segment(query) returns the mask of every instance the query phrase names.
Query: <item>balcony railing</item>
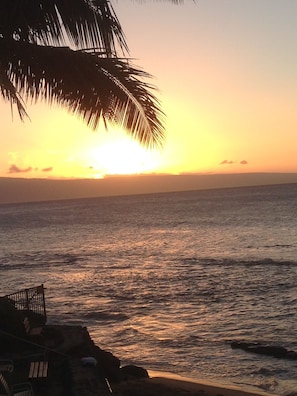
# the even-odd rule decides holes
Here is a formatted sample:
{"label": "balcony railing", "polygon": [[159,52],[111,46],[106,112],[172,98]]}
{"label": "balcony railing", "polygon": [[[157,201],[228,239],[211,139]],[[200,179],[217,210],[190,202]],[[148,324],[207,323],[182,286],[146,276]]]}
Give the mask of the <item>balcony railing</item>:
{"label": "balcony railing", "polygon": [[25,289],[5,296],[6,298],[10,299],[13,303],[16,309],[24,312],[30,316],[30,313],[37,314],[41,318],[44,323],[46,323],[46,310],[44,290],[44,285],[42,284],[35,287]]}

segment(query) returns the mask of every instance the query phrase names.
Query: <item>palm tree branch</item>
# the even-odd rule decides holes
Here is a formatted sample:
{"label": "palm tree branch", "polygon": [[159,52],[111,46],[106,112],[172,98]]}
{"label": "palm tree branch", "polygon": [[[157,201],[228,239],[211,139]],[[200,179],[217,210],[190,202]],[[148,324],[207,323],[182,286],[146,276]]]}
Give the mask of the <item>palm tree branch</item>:
{"label": "palm tree branch", "polygon": [[128,60],[106,57],[96,52],[76,51],[66,47],[49,47],[12,40],[0,39],[1,62],[10,80],[26,100],[30,98],[36,100],[40,98],[46,100],[50,103],[54,101],[64,106],[71,112],[80,116],[94,129],[98,126],[100,119],[122,124],[132,136],[147,146],[158,144],[162,142],[164,134],[162,123],[163,114],[159,107],[159,103],[153,93],[154,88],[142,80],[151,77],[146,73],[131,66]]}
{"label": "palm tree branch", "polygon": [[108,0],[41,0],[37,1],[27,0],[1,0],[0,5],[0,34],[4,37],[13,37],[16,39],[46,45],[70,45],[76,48],[93,47],[99,47],[103,48],[108,52],[115,52],[117,42],[126,51],[127,47],[122,29],[114,11]]}
{"label": "palm tree branch", "polygon": [[6,70],[3,70],[1,63],[0,64],[0,89],[1,95],[3,98],[11,103],[11,108],[14,103],[17,107],[20,119],[22,120],[27,116],[28,118],[22,99],[18,93],[16,89],[10,80],[7,75]]}

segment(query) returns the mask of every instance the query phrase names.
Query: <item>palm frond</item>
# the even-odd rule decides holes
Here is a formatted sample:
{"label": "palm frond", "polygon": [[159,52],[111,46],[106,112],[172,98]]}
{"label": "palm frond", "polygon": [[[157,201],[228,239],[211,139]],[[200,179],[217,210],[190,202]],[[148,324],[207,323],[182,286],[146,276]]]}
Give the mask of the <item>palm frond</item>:
{"label": "palm frond", "polygon": [[[96,128],[100,120],[122,124],[133,137],[147,146],[162,144],[164,133],[162,121],[164,115],[155,94],[155,88],[146,82],[150,75],[137,68],[133,67],[128,59],[119,58],[117,51],[121,47],[123,57],[128,50],[124,35],[110,0],[0,0],[0,95],[18,109],[19,114],[22,119],[27,115],[23,101],[43,99],[50,103],[55,102],[65,107],[71,112],[78,115],[92,128]],[[183,0],[162,0],[177,4],[183,3]]]}
{"label": "palm frond", "polygon": [[19,40],[46,45],[69,45],[79,48],[99,47],[104,49],[107,53],[113,53],[116,49],[116,42],[126,51],[127,47],[122,29],[114,11],[108,0],[41,0],[37,1],[27,0],[1,0],[0,5],[0,35],[3,37],[12,37]]}
{"label": "palm frond", "polygon": [[5,71],[7,76],[17,90],[25,99],[32,98],[36,100],[40,98],[50,102],[56,102],[64,106],[71,112],[81,117],[90,126],[95,129],[101,119],[122,124],[133,137],[147,146],[161,144],[164,134],[161,120],[163,116],[158,101],[153,93],[154,87],[142,81],[150,76],[146,73],[131,66],[128,60],[108,57],[96,52],[74,51],[66,47],[49,47],[12,40],[0,39],[1,64]]}
{"label": "palm frond", "polygon": [[13,105],[15,104],[17,108],[19,114],[19,118],[20,117],[22,121],[26,115],[28,118],[22,99],[18,93],[14,86],[8,77],[6,72],[7,71],[3,70],[1,63],[0,66],[0,89],[1,95],[3,99],[9,101],[11,104],[12,111],[13,109]]}

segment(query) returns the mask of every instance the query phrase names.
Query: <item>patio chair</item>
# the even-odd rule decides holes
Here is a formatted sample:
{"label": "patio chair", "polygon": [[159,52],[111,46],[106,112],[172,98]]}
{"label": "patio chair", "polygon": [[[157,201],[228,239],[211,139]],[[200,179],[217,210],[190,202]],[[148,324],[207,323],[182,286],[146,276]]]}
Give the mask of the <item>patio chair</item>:
{"label": "patio chair", "polygon": [[8,359],[4,360],[0,360],[0,373],[5,372],[11,373],[13,371],[14,367],[13,361],[11,360],[7,360]]}
{"label": "patio chair", "polygon": [[8,364],[6,365],[1,362],[0,363],[0,396],[34,396],[34,393],[32,387],[30,383],[23,383],[15,384],[10,387],[3,373],[4,372],[11,372],[13,369],[13,365]]}

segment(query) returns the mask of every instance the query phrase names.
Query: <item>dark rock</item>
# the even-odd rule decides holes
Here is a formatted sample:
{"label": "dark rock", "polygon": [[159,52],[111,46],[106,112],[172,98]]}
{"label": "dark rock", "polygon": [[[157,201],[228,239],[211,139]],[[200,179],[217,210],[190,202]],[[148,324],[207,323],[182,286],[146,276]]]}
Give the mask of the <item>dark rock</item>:
{"label": "dark rock", "polygon": [[294,360],[297,360],[297,353],[294,351],[287,350],[287,349],[281,346],[265,345],[258,343],[236,342],[231,342],[231,348],[234,349],[241,349],[248,352],[264,355],[273,357],[278,358]]}
{"label": "dark rock", "polygon": [[241,342],[231,342],[231,344],[230,344],[232,349],[239,349],[246,350],[248,349],[250,345],[252,345],[251,343]]}
{"label": "dark rock", "polygon": [[124,380],[147,378],[149,378],[149,376],[147,370],[141,367],[133,365],[129,365],[125,366],[120,369],[121,373],[121,379]]}
{"label": "dark rock", "polygon": [[83,358],[87,356],[92,356],[98,361],[98,370],[100,370],[102,377],[106,377],[112,382],[120,380],[120,360],[110,352],[106,351],[95,345],[88,332],[87,328],[79,326],[55,326],[56,329],[61,332],[61,334],[64,339],[64,343],[57,348],[55,350],[77,358]]}

